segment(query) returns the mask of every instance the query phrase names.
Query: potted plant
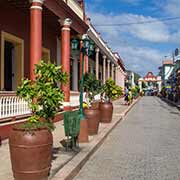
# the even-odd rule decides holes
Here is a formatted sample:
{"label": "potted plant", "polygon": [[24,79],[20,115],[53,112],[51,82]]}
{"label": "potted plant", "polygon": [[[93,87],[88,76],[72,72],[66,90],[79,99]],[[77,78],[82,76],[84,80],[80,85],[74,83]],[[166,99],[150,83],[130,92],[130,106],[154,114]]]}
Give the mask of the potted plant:
{"label": "potted plant", "polygon": [[134,99],[137,99],[138,95],[139,97],[139,92],[140,90],[138,86],[136,86],[131,89],[132,95]]}
{"label": "potted plant", "polygon": [[122,95],[122,88],[120,86],[116,85],[114,80],[111,79],[113,78],[108,78],[110,79],[106,80],[105,84],[103,86],[103,90],[104,100],[103,98],[99,105],[100,113],[100,122],[106,123],[110,123],[112,120],[113,107],[112,100],[116,100],[118,98]]}
{"label": "potted plant", "polygon": [[97,80],[95,75],[91,73],[86,73],[84,79],[84,89],[86,93],[87,104],[88,104],[87,108],[84,108],[84,110],[85,118],[87,119],[88,127],[88,131],[89,135],[93,135],[98,133],[98,130],[100,118],[100,113],[99,109],[98,104],[95,100],[95,96],[98,94],[100,94],[102,88],[101,83],[99,80]]}
{"label": "potted plant", "polygon": [[31,117],[28,118],[27,122],[19,126],[14,126],[10,135],[9,140],[10,152],[13,172],[15,180],[42,180],[47,179],[50,170],[51,164],[52,148],[53,140],[51,131],[54,129],[53,120],[64,98],[64,95],[57,85],[57,82],[65,83],[67,80],[67,74],[61,71],[61,66],[56,66],[50,63],[44,63],[42,60],[39,65],[35,65],[35,79],[33,80],[26,79],[22,81],[22,85],[18,87],[17,92],[18,96],[25,99],[28,103],[32,113]]}

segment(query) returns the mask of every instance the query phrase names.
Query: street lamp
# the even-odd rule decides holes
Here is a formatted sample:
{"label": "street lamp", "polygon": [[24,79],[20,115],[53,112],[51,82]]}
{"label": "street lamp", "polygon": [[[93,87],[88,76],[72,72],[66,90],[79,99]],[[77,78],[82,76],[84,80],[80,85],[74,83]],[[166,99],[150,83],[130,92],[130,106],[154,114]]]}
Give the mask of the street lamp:
{"label": "street lamp", "polygon": [[[85,33],[85,36],[84,34],[82,38],[83,42],[83,45],[81,49],[80,50],[81,54],[82,52],[82,74],[80,82],[80,95],[79,99],[80,105],[79,109],[80,115],[80,120],[83,120],[84,119],[83,106],[83,99],[84,83],[84,57],[85,55],[90,56],[92,53],[94,49],[94,42],[90,40],[88,36]],[[73,39],[71,42],[71,49],[74,50],[78,50],[79,41],[77,39]]]}

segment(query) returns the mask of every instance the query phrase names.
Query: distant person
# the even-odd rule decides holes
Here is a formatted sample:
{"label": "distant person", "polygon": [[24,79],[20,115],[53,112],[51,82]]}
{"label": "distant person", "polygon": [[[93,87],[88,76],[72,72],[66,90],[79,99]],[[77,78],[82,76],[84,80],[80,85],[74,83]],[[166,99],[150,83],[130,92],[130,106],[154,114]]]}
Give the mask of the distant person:
{"label": "distant person", "polygon": [[128,97],[129,91],[127,87],[125,89],[125,95],[124,99],[125,101],[125,105],[128,105]]}
{"label": "distant person", "polygon": [[129,90],[128,95],[128,105],[130,105],[132,103],[133,99],[132,93],[130,88]]}

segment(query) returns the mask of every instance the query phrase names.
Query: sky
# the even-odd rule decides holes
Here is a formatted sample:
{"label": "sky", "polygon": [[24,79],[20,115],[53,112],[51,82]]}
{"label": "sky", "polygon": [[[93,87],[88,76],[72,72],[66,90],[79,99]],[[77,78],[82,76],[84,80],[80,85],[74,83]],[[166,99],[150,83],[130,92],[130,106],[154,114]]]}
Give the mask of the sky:
{"label": "sky", "polygon": [[[158,72],[158,67],[162,65],[162,60],[172,58],[172,54],[175,49],[180,47],[180,0],[85,0],[86,8],[86,15],[91,18],[91,22],[99,33],[100,33],[105,42],[107,42],[109,47],[111,47],[112,51],[119,53],[124,62],[126,69],[131,70],[143,76],[148,72],[152,71],[156,76]],[[123,24],[140,22],[144,21],[155,21],[154,23],[126,25],[121,25]],[[176,17],[178,18],[170,21],[163,21],[163,19],[169,18],[173,18]],[[108,24],[122,24],[117,26],[101,26]]]}

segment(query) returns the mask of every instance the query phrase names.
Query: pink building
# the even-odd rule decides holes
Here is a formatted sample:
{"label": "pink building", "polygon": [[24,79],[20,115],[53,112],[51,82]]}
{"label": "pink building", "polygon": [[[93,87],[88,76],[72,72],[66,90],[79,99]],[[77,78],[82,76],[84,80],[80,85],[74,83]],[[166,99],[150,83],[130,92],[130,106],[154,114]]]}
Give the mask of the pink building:
{"label": "pink building", "polygon": [[117,59],[117,61],[119,66],[115,68],[119,69],[116,71],[116,75],[115,80],[116,78],[116,84],[120,86],[124,89],[125,85],[125,80],[126,76],[125,67],[123,62],[118,52],[114,52],[114,54]]}

